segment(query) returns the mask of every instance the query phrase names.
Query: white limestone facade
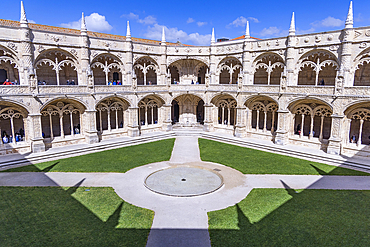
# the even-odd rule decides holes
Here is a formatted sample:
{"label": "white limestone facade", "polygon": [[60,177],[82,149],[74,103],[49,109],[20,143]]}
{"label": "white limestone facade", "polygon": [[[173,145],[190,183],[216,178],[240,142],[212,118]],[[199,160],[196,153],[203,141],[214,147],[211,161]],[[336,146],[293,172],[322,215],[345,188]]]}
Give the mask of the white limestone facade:
{"label": "white limestone facade", "polygon": [[0,85],[0,125],[2,141],[0,154],[35,152],[41,152],[48,148],[79,143],[96,143],[104,139],[125,136],[137,136],[141,133],[160,131],[171,131],[174,127],[201,126],[205,131],[224,132],[240,137],[270,140],[277,145],[295,144],[323,150],[332,154],[370,156],[370,27],[353,28],[352,4],[351,4],[344,29],[330,32],[296,35],[293,15],[288,37],[262,39],[250,38],[248,23],[245,36],[225,42],[215,42],[214,30],[210,46],[191,46],[166,42],[164,31],[160,42],[131,37],[129,24],[126,36],[111,35],[87,31],[84,21],[78,30],[28,23],[22,3],[21,21],[0,20],[0,81],[18,81],[17,85]]}

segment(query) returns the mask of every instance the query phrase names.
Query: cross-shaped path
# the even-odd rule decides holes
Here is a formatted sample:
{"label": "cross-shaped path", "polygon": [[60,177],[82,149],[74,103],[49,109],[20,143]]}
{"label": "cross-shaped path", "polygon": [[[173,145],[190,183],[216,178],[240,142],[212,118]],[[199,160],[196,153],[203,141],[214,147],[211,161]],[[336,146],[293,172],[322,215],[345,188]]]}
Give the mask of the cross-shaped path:
{"label": "cross-shaped path", "polygon": [[[197,137],[177,137],[170,161],[154,163],[135,168],[125,173],[63,173],[59,172],[39,173],[29,173],[25,172],[15,173],[0,173],[0,186],[72,186],[76,185],[92,187],[113,187],[118,195],[126,201],[137,206],[153,210],[155,214],[152,227],[147,243],[148,247],[206,246],[210,246],[207,212],[222,209],[234,205],[244,199],[253,188],[284,188],[288,187],[294,189],[335,189],[358,190],[370,190],[370,181],[368,176],[330,176],[308,175],[246,175],[223,165],[201,161]],[[154,172],[163,169],[170,168],[177,166],[186,166],[201,167],[211,170],[217,170],[224,180],[224,185],[213,193],[190,197],[175,197],[158,194],[146,188],[143,183],[147,177]]]}

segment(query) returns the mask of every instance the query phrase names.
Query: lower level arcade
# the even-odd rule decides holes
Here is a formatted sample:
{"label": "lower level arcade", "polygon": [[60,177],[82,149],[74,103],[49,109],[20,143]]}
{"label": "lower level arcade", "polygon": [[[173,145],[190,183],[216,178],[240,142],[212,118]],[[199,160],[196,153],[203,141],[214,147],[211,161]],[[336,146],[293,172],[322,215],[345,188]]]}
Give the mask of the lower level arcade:
{"label": "lower level arcade", "polygon": [[264,95],[234,95],[225,93],[209,94],[175,93],[171,96],[154,93],[135,97],[126,97],[118,95],[102,96],[94,101],[69,97],[51,99],[45,102],[40,107],[40,101],[36,105],[20,104],[14,101],[2,99],[0,103],[0,123],[1,143],[0,150],[1,154],[36,152],[43,151],[49,148],[80,143],[94,143],[107,139],[125,136],[137,136],[151,132],[160,131],[170,131],[175,128],[199,127],[205,131],[226,133],[237,137],[271,141],[277,144],[292,144],[350,156],[356,155],[363,156],[370,156],[370,102],[356,102],[344,107],[342,113],[334,112],[333,106],[324,99],[306,97],[289,101]]}

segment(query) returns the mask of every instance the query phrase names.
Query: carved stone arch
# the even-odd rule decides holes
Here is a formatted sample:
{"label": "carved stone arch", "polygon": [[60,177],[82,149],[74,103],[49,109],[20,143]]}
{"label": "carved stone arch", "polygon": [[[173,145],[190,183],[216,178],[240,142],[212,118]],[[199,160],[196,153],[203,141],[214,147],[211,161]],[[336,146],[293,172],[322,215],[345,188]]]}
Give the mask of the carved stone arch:
{"label": "carved stone arch", "polygon": [[[332,60],[336,62],[338,64],[340,64],[339,59],[335,54],[330,51],[323,49],[316,49],[307,52],[301,55],[298,60],[297,65],[301,64],[304,61],[308,60],[313,61],[309,59],[311,58],[309,57],[315,57],[315,55],[323,55],[329,58],[324,60]],[[322,61],[324,61],[323,59]]]}
{"label": "carved stone arch", "polygon": [[222,93],[219,93],[215,94],[212,98],[210,102],[215,105],[216,105],[216,103],[220,100],[227,98],[230,98],[236,101],[237,103],[237,99],[233,96],[230,94]]}
{"label": "carved stone arch", "polygon": [[277,105],[279,105],[279,102],[275,99],[269,96],[265,95],[252,95],[246,97],[242,99],[243,105],[244,105],[249,108],[250,108],[250,105],[257,101],[264,102],[268,102],[264,105],[268,106],[266,105],[273,103]]}
{"label": "carved stone arch", "polygon": [[353,110],[348,113],[348,118],[351,119],[361,120],[366,121],[370,121],[370,109],[364,108],[358,108]]}
{"label": "carved stone arch", "polygon": [[370,48],[368,48],[356,56],[353,63],[352,71],[354,74],[354,86],[370,86]]}
{"label": "carved stone arch", "polygon": [[[68,51],[60,48],[52,48],[44,50],[43,51],[39,53],[35,60],[34,65],[35,66],[38,61],[43,58],[48,58],[48,54],[49,55],[52,53],[56,54],[60,54],[65,56],[65,59],[60,60],[59,62],[65,60],[69,60],[73,61],[76,66],[79,65],[79,61],[77,57]],[[52,58],[51,60],[53,60]]]}
{"label": "carved stone arch", "polygon": [[313,109],[313,113],[315,116],[319,116],[330,117],[333,113],[332,111],[328,106],[324,105],[320,105],[318,106]]}
{"label": "carved stone arch", "polygon": [[151,57],[147,55],[145,55],[138,57],[136,60],[135,59],[133,64],[135,65],[141,62],[146,61],[150,62],[150,64],[152,64],[156,66],[157,68],[158,66],[158,62],[157,64],[156,60]]}
{"label": "carved stone arch", "polygon": [[14,59],[14,60],[18,61],[18,59],[17,54],[13,52],[14,51],[0,44],[0,53],[2,50],[2,52],[5,56],[8,55]]}
{"label": "carved stone arch", "polygon": [[[183,58],[172,62],[168,67],[169,69],[170,67],[171,78],[171,82],[174,82],[175,78],[177,82],[178,79],[181,84],[191,84],[191,82],[195,83],[204,84],[205,82],[206,75],[208,70],[208,65],[202,61],[195,58],[180,57]],[[174,70],[175,67],[177,71]]]}
{"label": "carved stone arch", "polygon": [[142,101],[148,98],[148,99],[152,99],[156,101],[158,103],[159,107],[160,107],[165,104],[166,101],[165,100],[162,95],[156,94],[147,94],[143,96],[138,99],[138,104]]}
{"label": "carved stone arch", "polygon": [[21,113],[24,118],[26,118],[30,112],[25,105],[22,104],[18,102],[15,102],[11,100],[0,100],[0,107],[1,105],[0,110],[1,110],[5,108],[11,108],[15,109]]}
{"label": "carved stone arch", "polygon": [[359,108],[369,108],[370,110],[370,101],[368,100],[357,100],[353,102],[344,106],[343,107],[343,112],[346,116],[347,115],[353,110]]}
{"label": "carved stone arch", "polygon": [[112,95],[104,97],[97,102],[96,101],[95,108],[100,104],[103,103],[108,100],[114,100],[119,102],[127,106],[128,107],[132,106],[131,105],[131,101],[125,97],[124,96],[116,95]]}
{"label": "carved stone arch", "polygon": [[291,111],[292,113],[292,109],[293,109],[298,105],[303,104],[315,106],[310,108],[312,108],[312,111],[316,106],[323,105],[327,106],[332,112],[333,110],[333,105],[327,102],[322,99],[315,97],[295,97],[297,98],[293,98],[287,102],[287,109]]}
{"label": "carved stone arch", "polygon": [[254,102],[250,105],[251,109],[252,110],[256,110],[264,112],[266,112],[266,106],[261,102],[258,101]]}
{"label": "carved stone arch", "polygon": [[285,58],[279,54],[278,53],[270,52],[264,52],[255,58],[252,64],[252,65],[254,69],[256,65],[260,63],[264,63],[267,65],[266,61],[270,61],[269,60],[273,61],[272,64],[273,64],[276,62],[280,62],[283,64],[284,64]]}
{"label": "carved stone arch", "polygon": [[199,101],[204,100],[202,96],[198,94],[193,94],[194,93],[190,94],[181,94],[173,97],[172,100],[172,101],[174,100],[178,102],[180,104],[186,101],[187,100],[191,102],[191,103],[196,105],[197,103],[198,105]]}
{"label": "carved stone arch", "polygon": [[15,82],[15,80],[19,81],[19,70],[22,66],[22,61],[17,59],[19,58],[10,50],[0,45],[0,70],[4,70],[0,79],[1,80],[0,82],[3,83],[8,78],[11,82]]}
{"label": "carved stone arch", "polygon": [[61,97],[57,97],[59,98],[54,98],[47,101],[40,107],[40,112],[44,111],[47,107],[51,105],[55,105],[59,102],[63,102],[63,104],[71,104],[75,105],[77,109],[79,109],[82,114],[86,109],[89,109],[85,102],[82,101],[82,100],[75,98],[67,97],[69,98]]}
{"label": "carved stone arch", "polygon": [[44,81],[48,85],[74,85],[78,84],[80,65],[77,57],[69,52],[63,49],[58,49],[52,48],[43,51],[38,55],[34,62],[34,66],[36,69],[36,73],[38,81]]}
{"label": "carved stone arch", "polygon": [[92,65],[93,63],[97,62],[103,58],[106,58],[104,59],[103,59],[104,61],[107,57],[108,58],[112,59],[111,63],[116,63],[120,65],[123,65],[123,63],[121,59],[117,56],[111,53],[103,52],[104,53],[100,53],[95,56],[94,57],[91,62]]}
{"label": "carved stone arch", "polygon": [[243,67],[239,59],[233,56],[228,56],[224,58],[218,63],[216,70],[216,77],[217,79],[219,84],[237,84],[238,80],[239,74],[242,74],[243,68]]}

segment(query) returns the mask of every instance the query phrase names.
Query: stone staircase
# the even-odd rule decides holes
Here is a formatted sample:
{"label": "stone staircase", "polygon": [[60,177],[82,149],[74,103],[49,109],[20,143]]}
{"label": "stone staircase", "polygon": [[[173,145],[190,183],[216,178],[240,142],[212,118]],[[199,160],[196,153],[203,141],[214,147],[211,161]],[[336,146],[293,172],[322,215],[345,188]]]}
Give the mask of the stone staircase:
{"label": "stone staircase", "polygon": [[312,161],[338,166],[342,166],[364,171],[370,172],[370,160],[365,158],[347,158],[343,156],[328,154],[322,151],[293,145],[282,146],[274,144],[268,141],[244,138],[238,138],[230,135],[213,132],[203,132],[203,125],[193,126],[178,126],[174,125],[173,131],[167,132],[155,132],[137,137],[127,137],[105,140],[99,143],[93,144],[78,144],[57,148],[53,148],[42,153],[16,154],[0,156],[0,170],[30,164],[71,157],[96,152],[146,143],[171,138],[178,136],[192,136],[216,141],[239,146],[280,154]]}

